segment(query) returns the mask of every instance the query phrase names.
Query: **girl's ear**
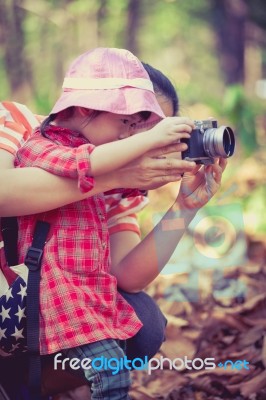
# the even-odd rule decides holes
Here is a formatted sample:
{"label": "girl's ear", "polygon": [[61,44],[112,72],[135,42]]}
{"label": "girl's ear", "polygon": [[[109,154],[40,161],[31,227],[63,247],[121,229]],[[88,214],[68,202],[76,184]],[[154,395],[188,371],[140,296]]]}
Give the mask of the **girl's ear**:
{"label": "girl's ear", "polygon": [[90,116],[93,112],[94,111],[83,107],[76,107],[77,113],[78,113],[81,115],[79,116],[86,117]]}

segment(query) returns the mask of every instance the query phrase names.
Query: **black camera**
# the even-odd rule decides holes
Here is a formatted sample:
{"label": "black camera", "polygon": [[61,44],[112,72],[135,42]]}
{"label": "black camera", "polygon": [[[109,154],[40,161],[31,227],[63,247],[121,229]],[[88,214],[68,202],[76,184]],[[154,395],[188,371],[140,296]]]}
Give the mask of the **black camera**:
{"label": "black camera", "polygon": [[199,120],[195,122],[196,128],[191,133],[191,137],[188,139],[182,139],[181,142],[188,144],[188,149],[182,152],[182,159],[193,161],[197,164],[202,164],[206,165],[214,163],[214,157],[220,157],[227,158],[233,155],[235,147],[235,139],[233,131],[230,127],[224,126],[218,127],[217,121],[213,120]]}

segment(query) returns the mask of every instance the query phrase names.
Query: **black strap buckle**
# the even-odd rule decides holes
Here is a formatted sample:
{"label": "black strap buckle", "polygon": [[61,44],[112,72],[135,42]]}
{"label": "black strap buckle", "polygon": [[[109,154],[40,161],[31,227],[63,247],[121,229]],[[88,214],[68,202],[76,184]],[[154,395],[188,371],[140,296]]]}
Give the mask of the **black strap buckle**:
{"label": "black strap buckle", "polygon": [[25,263],[31,272],[32,271],[37,271],[39,268],[40,270],[42,255],[43,257],[43,250],[31,246],[28,250],[25,259]]}

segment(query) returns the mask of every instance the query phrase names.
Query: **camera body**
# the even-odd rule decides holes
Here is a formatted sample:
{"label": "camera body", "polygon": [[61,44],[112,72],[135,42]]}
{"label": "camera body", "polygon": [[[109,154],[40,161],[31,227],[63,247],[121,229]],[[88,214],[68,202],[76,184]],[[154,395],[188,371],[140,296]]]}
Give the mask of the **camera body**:
{"label": "camera body", "polygon": [[206,165],[214,163],[214,157],[220,157],[227,158],[233,155],[235,147],[235,140],[233,131],[230,127],[224,126],[218,127],[218,122],[215,120],[198,120],[194,121],[196,128],[192,130],[190,139],[182,139],[181,142],[186,143],[188,147],[182,154],[182,159],[193,161],[197,164],[202,164]]}

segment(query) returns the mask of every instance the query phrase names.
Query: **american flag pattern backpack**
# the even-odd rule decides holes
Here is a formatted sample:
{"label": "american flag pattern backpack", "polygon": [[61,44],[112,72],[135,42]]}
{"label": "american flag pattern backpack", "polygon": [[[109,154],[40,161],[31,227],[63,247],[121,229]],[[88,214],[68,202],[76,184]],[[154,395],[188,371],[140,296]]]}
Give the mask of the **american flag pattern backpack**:
{"label": "american flag pattern backpack", "polygon": [[[17,227],[16,218],[2,218],[1,222],[0,245],[0,357],[9,357],[27,351],[31,351],[31,346],[35,346],[34,351],[38,350],[39,346],[39,293],[40,267],[43,249],[49,229],[50,224],[43,221],[37,221],[34,234],[32,245],[28,250],[25,263],[17,265]],[[32,336],[35,344],[28,343]],[[27,303],[27,298],[31,300]]]}

